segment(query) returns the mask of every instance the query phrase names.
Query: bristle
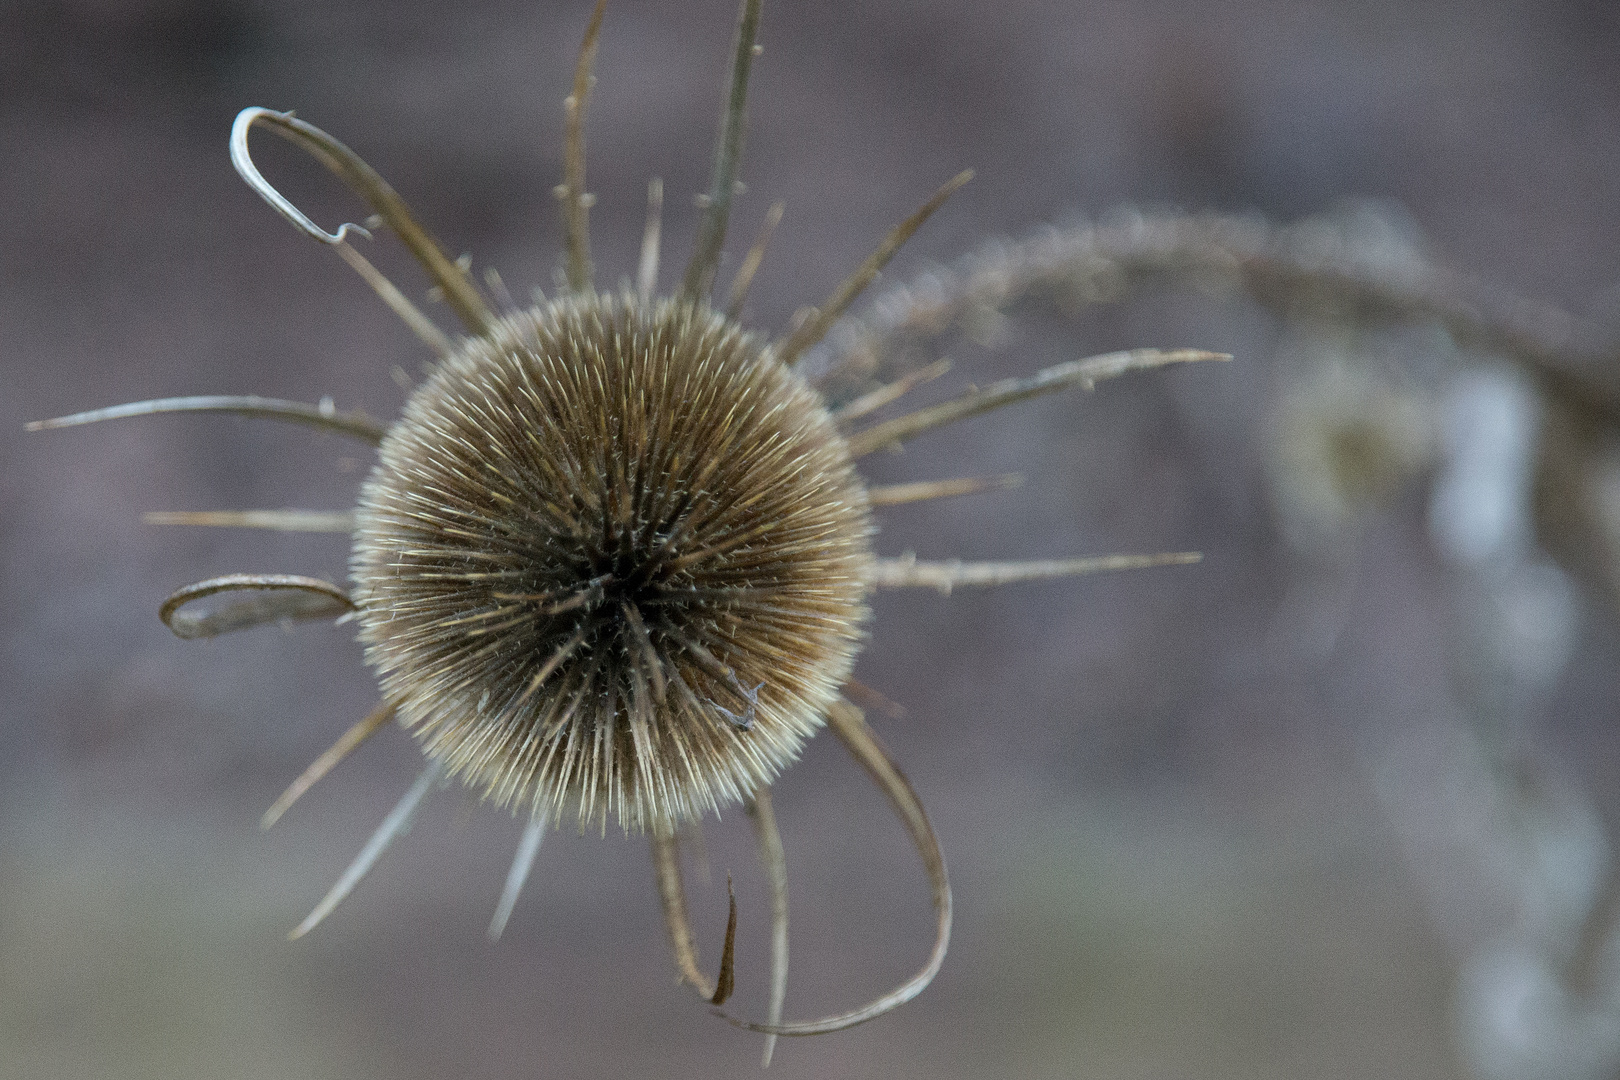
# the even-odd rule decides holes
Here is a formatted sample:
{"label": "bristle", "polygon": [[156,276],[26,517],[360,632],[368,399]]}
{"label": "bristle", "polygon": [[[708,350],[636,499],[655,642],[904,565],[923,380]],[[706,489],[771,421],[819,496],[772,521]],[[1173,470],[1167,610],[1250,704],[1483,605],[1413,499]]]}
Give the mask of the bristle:
{"label": "bristle", "polygon": [[731,322],[699,305],[591,296],[566,298],[502,321],[490,338],[470,341],[419,389],[382,446],[381,461],[362,494],[353,568],[367,657],[427,753],[498,802],[591,825],[615,816],[629,831],[660,830],[747,797],[789,763],[835,699],[859,645],[871,529],[864,490],[821,400]]}

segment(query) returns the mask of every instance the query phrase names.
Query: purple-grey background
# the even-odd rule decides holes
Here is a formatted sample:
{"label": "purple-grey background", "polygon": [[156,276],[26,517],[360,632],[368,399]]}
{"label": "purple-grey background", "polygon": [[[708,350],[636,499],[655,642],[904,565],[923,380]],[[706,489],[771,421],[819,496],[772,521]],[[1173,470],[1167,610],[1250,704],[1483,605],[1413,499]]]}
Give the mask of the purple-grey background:
{"label": "purple-grey background", "polygon": [[[394,414],[403,396],[389,369],[416,370],[426,353],[336,257],[294,234],[230,170],[225,137],[241,106],[292,108],[349,143],[391,180],[445,245],[499,271],[518,294],[551,281],[559,246],[561,106],[588,3],[61,2],[0,4],[0,612],[0,1075],[22,1077],[475,1077],[753,1074],[759,1043],[717,1021],[675,984],[641,841],[555,833],[500,945],[483,937],[520,826],[456,790],[439,797],[342,910],[302,942],[283,941],[407,785],[420,757],[398,731],[379,736],[264,835],[257,816],[287,781],[375,701],[350,630],[313,625],[182,643],[156,621],[157,604],[177,585],[233,570],[343,575],[345,539],[143,526],[141,510],[348,506],[369,461],[365,446],[261,421],[179,416],[24,436],[24,421],[127,400],[194,393],[260,393]],[[1277,326],[1242,300],[1175,297],[1017,321],[1002,350],[960,349],[945,390],[1127,345],[1203,346],[1236,352],[1237,364],[1139,377],[975,420],[870,463],[878,482],[1019,469],[1024,488],[883,513],[882,552],[979,558],[1201,548],[1204,565],[991,591],[881,595],[858,677],[906,706],[903,719],[873,718],[929,806],[954,872],[957,935],[937,984],[899,1013],[854,1031],[779,1047],[778,1076],[1260,1077],[1462,1076],[1450,1015],[1457,959],[1435,927],[1368,777],[1381,738],[1448,703],[1447,583],[1425,539],[1420,489],[1368,524],[1341,635],[1329,663],[1302,670],[1272,632],[1293,569],[1267,515],[1260,458]],[[964,165],[979,174],[896,260],[892,281],[995,235],[1125,202],[1303,216],[1356,194],[1398,199],[1447,263],[1584,312],[1620,274],[1620,15],[1600,0],[1496,2],[773,2],[767,4],[730,266],[773,199],[789,207],[752,295],[750,321],[771,329],[823,296],[893,222]],[[666,282],[683,266],[707,169],[733,12],[729,3],[614,2],[605,22],[587,136],[599,281],[632,271],[648,177],[666,180]],[[878,992],[912,971],[928,948],[927,886],[886,806],[828,736],[777,787],[793,890],[792,1016],[818,1015]],[[1570,668],[1536,710],[1538,742],[1620,823],[1616,617],[1592,603]],[[766,904],[743,817],[707,828],[712,881],[692,894],[706,964],[717,956],[727,870],[740,883],[739,1006],[763,1011]],[[327,227],[363,214],[336,184],[278,140],[257,138],[264,170]],[[414,296],[425,282],[386,239],[375,257]]]}

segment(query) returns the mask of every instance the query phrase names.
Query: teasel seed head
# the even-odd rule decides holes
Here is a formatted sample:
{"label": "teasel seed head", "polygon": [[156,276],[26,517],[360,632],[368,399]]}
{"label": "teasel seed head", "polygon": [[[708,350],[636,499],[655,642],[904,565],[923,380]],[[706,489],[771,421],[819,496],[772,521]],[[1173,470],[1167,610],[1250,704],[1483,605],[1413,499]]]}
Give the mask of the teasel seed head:
{"label": "teasel seed head", "polygon": [[[725,1019],[766,1035],[766,1065],[777,1036],[825,1033],[865,1023],[917,997],[940,970],[949,945],[953,903],[943,852],[918,795],[847,696],[871,588],[993,585],[1198,560],[1197,553],[967,563],[872,557],[870,508],[1006,487],[1006,478],[954,478],[865,489],[851,460],[1027,398],[1167,364],[1230,358],[1197,350],[1131,350],[1060,363],[1022,379],[1005,379],[841,435],[839,428],[884,407],[949,366],[943,360],[829,411],[797,370],[904,243],[973,173],[964,170],[939,188],[782,339],[767,345],[736,322],[781,206],[774,207],[731,287],[724,315],[708,306],[738,179],[748,81],[763,0],[741,0],[713,173],[694,253],[675,297],[656,301],[663,187],[653,181],[635,291],[604,297],[592,285],[583,123],[605,0],[596,0],[564,107],[565,297],[502,315],[493,310],[460,259],[452,262],[382,177],[336,138],[288,112],[249,107],[232,124],[231,159],[245,181],[304,234],[334,247],[439,360],[392,426],[320,405],[242,395],[155,399],[38,422],[37,429],[168,412],[225,412],[297,422],[379,444],[380,455],[353,516],[286,509],[156,514],[163,522],[353,532],[351,592],[321,579],[285,574],[229,574],[178,589],[159,608],[163,623],[187,639],[316,616],[355,618],[384,699],[303,772],[262,818],[267,827],[349,752],[395,718],[418,737],[429,763],[324,897],[289,937],[305,935],[339,906],[410,822],[431,789],[453,776],[530,816],[488,933],[500,936],[548,828],[564,817],[648,833],[660,903],[678,971],[711,1007],[723,1006],[734,988],[737,903],[731,895],[719,975],[711,985],[699,968],[683,883],[675,826],[740,801],[751,815],[771,890],[771,992],[766,1020]],[[771,802],[771,781],[825,723],[887,797],[920,855],[933,894],[934,946],[916,974],[868,1003],[814,1020],[783,1022],[788,918],[785,857]],[[353,188],[417,258],[471,336],[457,344],[345,239],[370,232],[349,222],[328,233],[268,183],[253,162],[247,136],[263,125],[305,148]],[[485,273],[495,300],[513,307],[497,275]],[[824,387],[855,354],[813,376]]]}
{"label": "teasel seed head", "polygon": [[606,296],[588,291],[502,317],[486,336],[467,340],[419,387],[382,443],[379,462],[362,491],[351,566],[366,657],[427,755],[501,805],[526,806],[536,816],[576,815],[581,828],[615,815],[626,830],[659,832],[751,795],[792,761],[839,695],[862,639],[872,527],[864,488],[822,400],[753,336],[702,303]]}

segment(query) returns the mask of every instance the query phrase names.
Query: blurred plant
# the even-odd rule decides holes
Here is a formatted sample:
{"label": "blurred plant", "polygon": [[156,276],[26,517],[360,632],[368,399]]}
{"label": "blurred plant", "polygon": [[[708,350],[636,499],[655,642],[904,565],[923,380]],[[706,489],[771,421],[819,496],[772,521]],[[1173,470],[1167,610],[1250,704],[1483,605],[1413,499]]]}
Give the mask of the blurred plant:
{"label": "blurred plant", "polygon": [[1319,666],[1330,657],[1358,555],[1360,527],[1369,513],[1428,480],[1430,535],[1451,587],[1454,714],[1416,721],[1368,751],[1371,780],[1431,902],[1435,922],[1458,951],[1457,1030],[1462,1055],[1481,1080],[1609,1077],[1620,1067],[1620,891],[1609,839],[1586,794],[1540,746],[1535,727],[1578,639],[1582,604],[1571,574],[1612,607],[1620,606],[1620,392],[1613,337],[1593,324],[1437,265],[1396,207],[1365,201],[1283,227],[1253,217],[1117,212],[1100,222],[1043,228],[1024,241],[993,241],[951,267],[937,267],[879,296],[865,313],[839,326],[815,357],[857,394],[862,378],[893,377],[937,338],[955,331],[992,346],[1017,305],[1073,310],[1177,286],[1263,305],[1283,324],[1266,445],[1267,487],[1278,531],[1296,557],[1296,582],[1279,606],[1273,641],[1297,664]]}

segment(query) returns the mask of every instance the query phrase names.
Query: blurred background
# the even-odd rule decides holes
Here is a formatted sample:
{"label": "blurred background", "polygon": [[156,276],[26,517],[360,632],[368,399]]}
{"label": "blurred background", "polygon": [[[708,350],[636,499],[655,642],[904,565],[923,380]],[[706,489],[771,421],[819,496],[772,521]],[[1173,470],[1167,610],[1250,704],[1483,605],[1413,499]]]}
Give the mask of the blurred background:
{"label": "blurred background", "polygon": [[[749,322],[772,330],[827,293],[894,222],[965,165],[979,176],[922,230],[874,291],[888,299],[817,356],[879,377],[949,353],[957,366],[916,400],[1118,347],[1191,345],[1233,352],[1236,362],[1133,377],[981,417],[867,461],[875,483],[1018,471],[1022,488],[883,511],[881,553],[992,559],[1198,548],[1202,565],[990,590],[880,594],[858,678],[904,708],[870,715],[929,807],[954,874],[957,928],[944,972],[916,1003],[858,1030],[779,1046],[777,1076],[1610,1078],[1620,1073],[1620,972],[1610,851],[1620,825],[1619,370],[1605,365],[1620,309],[1620,15],[1604,2],[1098,2],[769,3],[724,283],[772,200],[788,207],[750,299]],[[283,786],[376,700],[349,628],[312,624],[184,643],[155,617],[174,587],[228,571],[345,575],[344,537],[144,526],[142,511],[350,506],[371,459],[365,445],[258,420],[170,416],[25,435],[24,421],[147,397],[250,392],[394,415],[427,353],[336,257],[292,232],[231,171],[225,141],[240,107],[292,109],[347,142],[390,179],[449,250],[496,269],[519,296],[554,279],[562,109],[588,3],[62,2],[0,4],[0,611],[0,1075],[33,1078],[751,1075],[761,1048],[677,988],[641,840],[554,833],[499,945],[484,936],[521,824],[455,789],[439,795],[344,907],[305,940],[284,941],[411,782],[421,758],[398,730],[369,742],[266,834],[255,823]],[[587,134],[599,285],[632,273],[649,177],[666,183],[666,282],[683,267],[708,166],[734,12],[730,3],[613,2],[604,27]],[[886,804],[827,736],[776,787],[792,886],[791,1016],[820,1015],[883,991],[920,965],[930,939],[927,884]],[[710,822],[691,898],[706,964],[717,958],[728,870],[740,888],[738,1007],[764,1012],[767,906],[746,820]],[[323,226],[365,216],[356,202],[288,145],[260,135],[254,150],[267,175]],[[412,296],[427,288],[396,242],[364,248]],[[1553,314],[1435,270],[1459,271],[1569,312]]]}

